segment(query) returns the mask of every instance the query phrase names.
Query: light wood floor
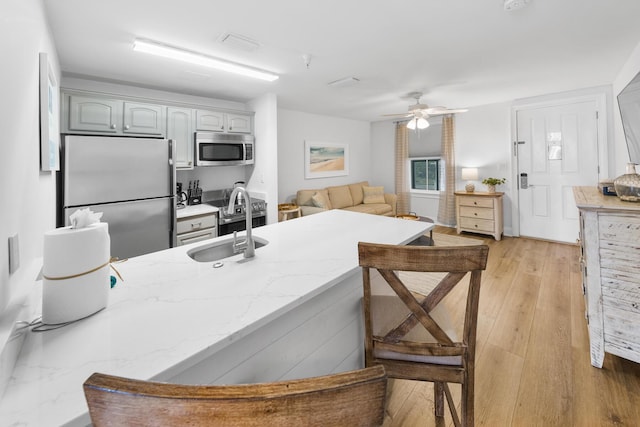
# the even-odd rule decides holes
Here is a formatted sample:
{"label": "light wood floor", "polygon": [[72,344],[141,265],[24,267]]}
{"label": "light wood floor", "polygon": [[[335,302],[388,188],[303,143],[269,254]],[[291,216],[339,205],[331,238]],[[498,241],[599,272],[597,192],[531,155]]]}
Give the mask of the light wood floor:
{"label": "light wood floor", "polygon": [[[606,353],[602,370],[591,366],[577,246],[520,238],[506,237],[498,243],[490,237],[463,233],[462,236],[480,239],[490,246],[488,267],[483,276],[480,304],[476,361],[475,426],[640,426],[640,364]],[[391,380],[388,395],[387,412],[384,426],[432,426],[437,424],[433,415],[433,384],[404,380]],[[436,227],[435,232],[455,235],[455,229]],[[444,425],[453,425],[448,415]]]}

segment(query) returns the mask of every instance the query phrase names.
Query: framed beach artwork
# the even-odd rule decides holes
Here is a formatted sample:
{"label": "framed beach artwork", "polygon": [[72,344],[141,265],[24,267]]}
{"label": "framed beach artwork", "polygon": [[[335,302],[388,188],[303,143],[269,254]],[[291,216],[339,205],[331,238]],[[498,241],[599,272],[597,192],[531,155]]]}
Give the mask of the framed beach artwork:
{"label": "framed beach artwork", "polygon": [[54,171],[59,170],[59,134],[58,130],[59,116],[59,90],[56,78],[46,53],[39,53],[39,79],[40,107],[40,166],[42,171]]}
{"label": "framed beach artwork", "polygon": [[332,143],[305,141],[305,179],[319,178],[348,175],[349,169],[349,157],[347,144]]}

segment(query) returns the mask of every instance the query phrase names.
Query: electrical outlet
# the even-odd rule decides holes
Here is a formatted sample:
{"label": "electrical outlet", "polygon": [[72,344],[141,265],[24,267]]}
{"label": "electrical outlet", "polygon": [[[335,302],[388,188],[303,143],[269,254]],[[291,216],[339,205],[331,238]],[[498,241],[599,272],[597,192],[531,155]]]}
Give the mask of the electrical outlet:
{"label": "electrical outlet", "polygon": [[9,249],[9,274],[14,273],[18,269],[20,265],[19,250],[19,242],[18,233],[13,236],[9,237],[8,243]]}

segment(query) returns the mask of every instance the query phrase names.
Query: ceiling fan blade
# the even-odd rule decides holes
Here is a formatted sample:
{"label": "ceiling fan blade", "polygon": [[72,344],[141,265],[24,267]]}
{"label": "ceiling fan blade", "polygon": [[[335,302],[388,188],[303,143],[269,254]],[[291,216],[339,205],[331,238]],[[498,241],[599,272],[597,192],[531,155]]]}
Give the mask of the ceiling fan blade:
{"label": "ceiling fan blade", "polygon": [[427,113],[432,116],[449,114],[460,113],[468,111],[467,109],[449,109],[442,107],[435,107],[433,108],[428,110]]}
{"label": "ceiling fan blade", "polygon": [[383,117],[386,116],[398,116],[409,117],[414,115],[410,113],[409,114],[405,113],[404,113],[398,113],[394,114],[386,114],[382,115]]}

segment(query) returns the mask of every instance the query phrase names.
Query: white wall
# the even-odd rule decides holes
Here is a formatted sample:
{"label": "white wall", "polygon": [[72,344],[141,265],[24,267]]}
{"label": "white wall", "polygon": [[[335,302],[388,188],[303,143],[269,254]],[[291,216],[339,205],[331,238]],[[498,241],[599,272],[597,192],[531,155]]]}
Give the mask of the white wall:
{"label": "white wall", "polygon": [[[478,167],[481,179],[488,176],[509,178],[511,172],[510,153],[510,103],[501,103],[470,108],[468,112],[456,115],[455,122],[456,140],[455,144],[456,162],[456,189],[463,189],[466,182],[460,181],[460,168],[465,167]],[[394,189],[394,163],[395,123],[390,121],[372,123],[372,147],[376,148],[372,156],[372,169],[385,178],[385,186]],[[411,193],[410,211],[436,220],[438,211],[439,198],[438,194]],[[505,233],[509,234],[511,227],[511,207],[509,194],[505,194],[504,206]],[[410,146],[423,143],[420,138],[410,138]],[[509,193],[511,183],[508,182],[498,190]],[[411,146],[410,151],[417,153],[421,151],[420,147]],[[479,192],[484,186],[478,181],[475,185]]]}
{"label": "white wall", "polygon": [[477,191],[486,191],[486,186],[481,183],[482,179],[490,177],[501,178],[506,178],[507,182],[496,189],[505,192],[503,199],[504,231],[506,235],[512,235],[511,192],[514,188],[511,176],[511,127],[510,123],[511,103],[507,102],[469,108],[468,112],[456,115],[456,190],[464,189],[466,182],[461,180],[461,167],[478,167],[479,179],[475,184]]}
{"label": "white wall", "polygon": [[247,179],[247,187],[250,191],[264,194],[267,205],[267,223],[273,223],[278,221],[277,211],[278,199],[278,121],[277,98],[275,94],[267,94],[250,102],[249,106],[256,114],[254,123],[255,147],[255,164],[252,168],[248,168],[250,175]]}
{"label": "white wall", "polygon": [[[329,186],[346,184],[366,180],[372,185],[378,185],[380,182],[371,168],[371,128],[369,122],[345,119],[293,111],[289,110],[278,109],[278,175],[279,203],[287,202],[295,197],[297,190],[323,188]],[[330,143],[344,143],[349,145],[349,175],[326,178],[305,179],[304,168],[304,148],[305,140]],[[385,191],[393,191],[393,187],[389,188],[385,186]]]}
{"label": "white wall", "polygon": [[[3,0],[0,22],[0,50],[4,64],[0,69],[0,80],[2,86],[0,100],[0,121],[2,133],[0,164],[0,180],[4,185],[2,212],[0,225],[0,313],[7,306],[10,299],[15,300],[18,294],[32,289],[39,264],[38,260],[42,255],[43,236],[44,232],[55,227],[55,176],[49,172],[40,172],[39,159],[39,52],[46,52],[59,82],[60,75],[57,55],[45,16],[42,0]],[[20,268],[10,276],[8,269],[8,238],[16,233],[19,237]]]}
{"label": "white wall", "polygon": [[373,178],[370,184],[375,185],[383,185],[387,191],[395,193],[395,125],[392,121],[371,122],[371,167]]}
{"label": "white wall", "polygon": [[[625,173],[625,166],[629,159],[624,133],[620,116],[620,112],[617,103],[615,99],[613,109],[613,132],[614,160],[615,166],[614,173],[610,174],[614,178]],[[640,70],[640,41],[613,82],[613,94],[615,98],[635,76]]]}

